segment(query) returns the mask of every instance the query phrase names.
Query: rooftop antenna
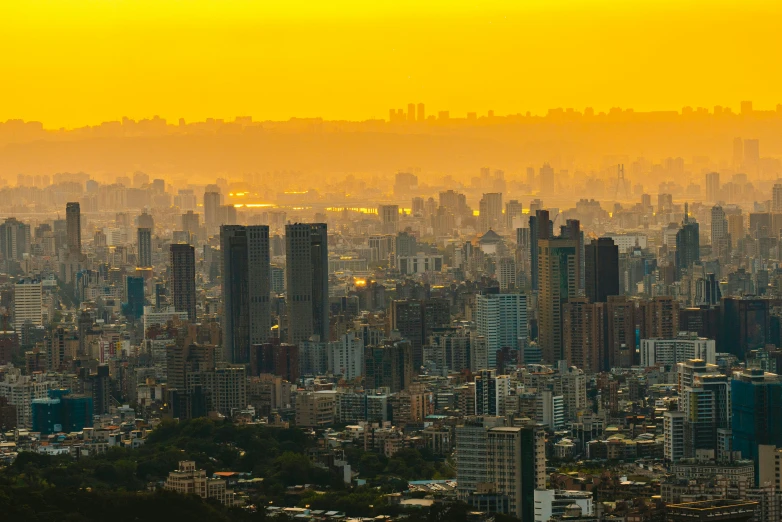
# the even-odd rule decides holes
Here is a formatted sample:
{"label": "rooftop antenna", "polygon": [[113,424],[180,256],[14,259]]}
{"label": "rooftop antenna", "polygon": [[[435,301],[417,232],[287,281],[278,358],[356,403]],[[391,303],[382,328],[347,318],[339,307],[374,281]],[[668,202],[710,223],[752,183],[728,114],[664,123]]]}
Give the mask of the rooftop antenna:
{"label": "rooftop antenna", "polygon": [[616,199],[619,191],[620,185],[622,186],[626,198],[630,197],[624,174],[624,167],[623,163],[618,165],[617,179],[617,183],[616,183],[614,199]]}

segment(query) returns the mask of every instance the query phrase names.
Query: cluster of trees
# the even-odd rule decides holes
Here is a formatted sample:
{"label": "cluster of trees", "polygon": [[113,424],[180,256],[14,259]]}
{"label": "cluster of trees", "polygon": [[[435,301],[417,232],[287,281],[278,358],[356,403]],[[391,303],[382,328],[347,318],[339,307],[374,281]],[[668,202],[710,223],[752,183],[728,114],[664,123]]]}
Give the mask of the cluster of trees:
{"label": "cluster of trees", "polygon": [[[135,520],[149,521],[178,519],[243,522],[265,518],[264,506],[270,504],[308,506],[312,509],[340,510],[351,516],[375,516],[379,514],[395,514],[398,509],[387,505],[385,494],[406,489],[408,480],[450,478],[456,471],[426,450],[404,449],[390,458],[349,445],[346,451],[347,459],[371,485],[359,488],[348,488],[343,482],[341,474],[313,464],[307,453],[317,445],[316,439],[301,429],[285,429],[254,425],[235,425],[230,422],[195,419],[187,422],[165,421],[149,434],[144,445],[136,449],[112,448],[103,454],[79,458],[22,452],[11,465],[0,470],[0,512],[10,520],[73,522],[104,520],[107,513],[119,522]],[[182,460],[191,460],[210,475],[215,471],[228,470],[251,473],[264,479],[261,490],[253,492],[251,500],[260,510],[232,509],[195,497],[188,497],[148,487],[163,482]],[[432,510],[434,520],[425,512],[412,515],[411,522],[437,522],[443,515],[442,508]],[[293,492],[288,487],[303,484],[313,484],[321,491]],[[451,506],[446,512],[455,517],[447,520],[461,520],[462,507]]]}
{"label": "cluster of trees", "polygon": [[406,448],[399,451],[390,458],[378,453],[368,451],[355,447],[348,447],[346,451],[346,458],[353,468],[359,472],[361,477],[368,480],[391,480],[396,479],[406,482],[412,480],[446,479],[455,477],[455,469],[449,466],[445,460],[436,458],[428,449],[419,450],[410,448]]}
{"label": "cluster of trees", "polygon": [[111,448],[105,453],[75,460],[67,456],[52,456],[23,452],[2,474],[11,481],[34,485],[56,486],[60,488],[88,488],[100,490],[142,491],[151,483],[163,481],[171,471],[176,469],[180,460],[192,460],[210,475],[217,470],[230,470],[249,473],[264,478],[264,484],[271,492],[282,491],[288,486],[310,483],[326,487],[339,482],[335,474],[313,465],[305,453],[316,442],[301,430],[272,428],[256,425],[238,426],[228,422],[217,422],[206,419],[195,419],[187,422],[164,422],[150,433],[145,444],[137,449]]}

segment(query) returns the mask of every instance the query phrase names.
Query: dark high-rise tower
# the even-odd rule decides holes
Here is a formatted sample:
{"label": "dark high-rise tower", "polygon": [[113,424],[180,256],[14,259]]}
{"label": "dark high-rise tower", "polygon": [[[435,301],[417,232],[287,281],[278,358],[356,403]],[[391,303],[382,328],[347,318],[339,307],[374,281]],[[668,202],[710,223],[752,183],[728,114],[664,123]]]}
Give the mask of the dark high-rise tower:
{"label": "dark high-rise tower", "polygon": [[137,229],[138,253],[138,261],[137,266],[141,268],[147,268],[152,266],[152,258],[151,229],[141,227]]}
{"label": "dark high-rise tower", "polygon": [[69,252],[76,254],[81,254],[81,231],[80,208],[80,204],[77,202],[68,202],[66,205],[67,241]]}
{"label": "dark high-rise tower", "polygon": [[195,251],[193,246],[186,244],[172,244],[170,247],[170,260],[172,299],[176,311],[182,311],[187,312],[189,321],[196,321],[196,296],[195,273]]}
{"label": "dark high-rise tower", "polygon": [[315,333],[323,340],[329,339],[328,272],[328,252],[327,225],[322,223],[314,224],[297,223],[286,225],[286,307],[288,319],[288,340],[294,344],[307,340]]}
{"label": "dark high-rise tower", "polygon": [[585,245],[585,290],[586,296],[592,302],[606,302],[608,296],[619,295],[619,256],[618,249],[612,238],[601,238],[592,240],[591,244]]}
{"label": "dark high-rise tower", "polygon": [[223,357],[226,362],[246,364],[250,362],[250,350],[252,345],[268,342],[271,328],[269,226],[255,226],[223,225],[220,230],[222,262],[223,266],[222,281],[223,311]]}
{"label": "dark high-rise tower", "polygon": [[552,223],[549,218],[549,214],[548,210],[536,210],[535,215],[530,217],[530,266],[531,286],[533,291],[539,290],[538,257],[538,240],[551,238],[552,234]]}
{"label": "dark high-rise tower", "polygon": [[699,239],[699,223],[689,220],[688,211],[688,207],[685,202],[685,210],[682,227],[676,234],[676,275],[677,279],[681,276],[683,271],[688,269],[696,262],[700,260]]}

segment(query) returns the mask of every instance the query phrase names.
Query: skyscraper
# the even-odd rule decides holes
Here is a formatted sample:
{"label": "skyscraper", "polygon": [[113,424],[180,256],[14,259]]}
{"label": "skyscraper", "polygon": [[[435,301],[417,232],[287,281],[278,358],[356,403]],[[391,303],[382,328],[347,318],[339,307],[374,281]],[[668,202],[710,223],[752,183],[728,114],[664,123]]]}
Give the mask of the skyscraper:
{"label": "skyscraper", "polygon": [[425,107],[424,103],[418,103],[417,108],[417,121],[421,122],[425,121]]}
{"label": "skyscraper", "polygon": [[152,254],[151,233],[151,229],[141,227],[137,229],[137,239],[138,259],[137,266],[141,268],[147,268],[152,267]]}
{"label": "skyscraper", "polygon": [[489,291],[484,291],[476,296],[476,317],[477,335],[486,338],[488,353],[488,364],[490,368],[495,368],[497,364],[497,352],[505,348],[522,352],[526,344],[528,332],[527,301],[527,295],[512,293],[503,294]]}
{"label": "skyscraper", "polygon": [[196,296],[195,273],[195,252],[193,246],[186,244],[172,244],[170,247],[170,261],[171,279],[172,299],[176,311],[180,311],[187,312],[189,321],[196,321]]}
{"label": "skyscraper", "polygon": [[585,293],[591,302],[606,302],[608,297],[612,295],[619,295],[619,250],[611,238],[606,237],[593,240],[590,244],[585,246]]}
{"label": "skyscraper", "polygon": [[502,193],[485,193],[480,201],[479,211],[480,227],[483,233],[491,229],[498,230],[502,227],[503,223],[502,216]]}
{"label": "skyscraper", "polygon": [[215,227],[221,224],[219,221],[219,211],[221,203],[221,196],[219,192],[205,192],[204,197],[204,218],[207,228],[211,227]]}
{"label": "skyscraper", "polygon": [[511,200],[505,204],[505,227],[509,230],[514,230],[521,226],[523,215],[523,208],[521,203],[517,200]]}
{"label": "skyscraper", "polygon": [[747,173],[750,174],[757,175],[759,171],[760,156],[759,151],[759,139],[745,139],[743,148],[744,150],[744,162],[743,166]]}
{"label": "skyscraper", "polygon": [[571,239],[554,238],[538,240],[539,260],[538,266],[539,278],[539,345],[541,349],[544,361],[548,363],[555,363],[563,358],[562,331],[562,308],[569,298],[575,298],[578,294],[578,283],[580,279],[578,261],[578,243]]}
{"label": "skyscraper", "polygon": [[41,281],[21,279],[14,286],[14,327],[17,334],[21,337],[23,332],[23,326],[28,322],[33,325],[38,326],[43,326],[42,301],[42,286]]}
{"label": "skyscraper", "polygon": [[250,362],[250,346],[263,343],[269,339],[271,326],[270,291],[270,259],[269,226],[222,225],[220,229],[221,249],[223,272],[222,278],[223,316],[223,358],[227,362],[243,364]]}
{"label": "skyscraper", "polygon": [[706,195],[706,200],[712,202],[718,201],[720,192],[720,176],[719,172],[712,172],[705,175]]}
{"label": "skyscraper", "polygon": [[329,339],[329,317],[328,246],[327,225],[323,223],[313,224],[298,223],[286,225],[286,308],[288,319],[288,340],[294,344],[309,339],[310,335],[317,334],[322,339]]}
{"label": "skyscraper", "polygon": [[81,231],[80,204],[77,202],[68,202],[66,205],[66,214],[68,249],[71,253],[79,255],[81,254]]}
{"label": "skyscraper", "polygon": [[539,290],[539,240],[551,238],[552,232],[552,223],[549,218],[549,214],[548,210],[536,210],[535,215],[530,217],[529,221],[530,251],[530,262],[531,286],[533,291]]}
{"label": "skyscraper", "polygon": [[30,253],[31,238],[30,225],[20,222],[16,218],[10,217],[0,226],[0,252],[5,260],[12,260],[19,261],[23,259],[24,255]]}
{"label": "skyscraper", "polygon": [[539,169],[539,181],[540,189],[541,193],[548,195],[552,195],[555,190],[555,179],[554,170],[547,162]]}
{"label": "skyscraper", "polygon": [[379,205],[378,212],[381,222],[381,232],[384,234],[395,234],[397,233],[399,218],[399,205]]}
{"label": "skyscraper", "polygon": [[572,298],[563,306],[563,357],[568,366],[575,366],[590,374],[611,369],[604,367],[603,362],[605,358],[606,340],[606,306],[603,302],[593,303],[586,298]]}
{"label": "skyscraper", "polygon": [[508,513],[524,521],[534,520],[535,516],[534,490],[545,488],[545,432],[540,426],[527,426],[525,427],[496,427],[488,431],[486,456],[487,466],[487,483],[494,485],[497,492],[508,497]]}
{"label": "skyscraper", "polygon": [[676,233],[676,268],[677,278],[681,276],[684,270],[688,270],[695,262],[700,261],[699,230],[699,224],[695,221],[690,219],[688,215],[688,207],[685,202],[685,212],[681,229]]}
{"label": "skyscraper", "polygon": [[754,460],[757,470],[758,462],[758,445],[772,445],[778,447],[782,446],[782,380],[779,375],[754,369],[734,373],[731,386],[732,424],[733,450],[741,453],[742,458]]}

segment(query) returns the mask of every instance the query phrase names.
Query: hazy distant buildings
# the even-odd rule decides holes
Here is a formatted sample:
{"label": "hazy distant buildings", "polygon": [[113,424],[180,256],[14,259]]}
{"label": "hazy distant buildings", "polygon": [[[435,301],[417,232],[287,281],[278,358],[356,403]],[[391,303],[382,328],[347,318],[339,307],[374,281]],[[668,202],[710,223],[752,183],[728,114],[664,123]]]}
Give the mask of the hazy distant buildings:
{"label": "hazy distant buildings", "polygon": [[390,234],[392,235],[397,233],[399,220],[399,205],[379,205],[378,212],[381,222],[381,234]]}
{"label": "hazy distant buildings", "polygon": [[308,339],[314,334],[319,335],[321,339],[329,339],[328,242],[327,225],[322,223],[314,224],[299,223],[286,225],[286,310],[288,318],[288,341],[295,344]]}
{"label": "hazy distant buildings", "polygon": [[172,244],[170,247],[170,264],[172,301],[176,311],[180,311],[187,312],[189,320],[194,322],[196,318],[195,252],[193,246],[186,244]]}
{"label": "hazy distant buildings", "polygon": [[479,215],[481,232],[485,233],[489,230],[497,230],[501,229],[503,224],[502,215],[503,206],[502,205],[502,193],[485,193],[480,201]]}
{"label": "hazy distant buildings", "polygon": [[223,271],[222,280],[223,314],[223,357],[226,362],[237,364],[245,364],[250,362],[250,346],[267,342],[270,336],[271,321],[270,297],[271,285],[269,226],[223,225],[220,230],[221,251]]}

